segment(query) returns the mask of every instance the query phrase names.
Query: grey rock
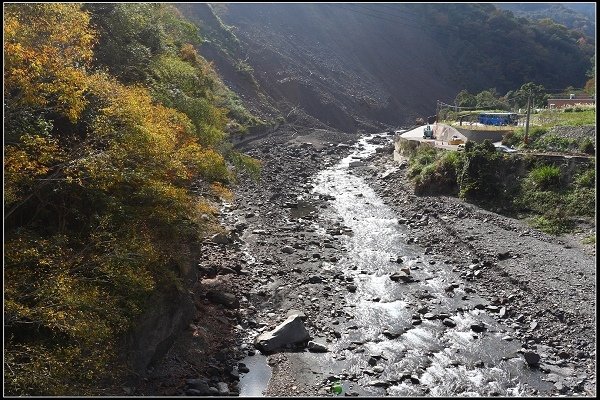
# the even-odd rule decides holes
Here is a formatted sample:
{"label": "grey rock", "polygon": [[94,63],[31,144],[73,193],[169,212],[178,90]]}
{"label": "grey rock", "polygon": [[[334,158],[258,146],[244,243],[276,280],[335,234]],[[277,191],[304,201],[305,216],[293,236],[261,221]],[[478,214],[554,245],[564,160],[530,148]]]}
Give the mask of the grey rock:
{"label": "grey rock", "polygon": [[209,393],[209,386],[207,381],[203,379],[188,379],[186,382],[187,384],[190,388],[190,390],[195,390],[200,393],[196,393],[196,395],[204,395]]}
{"label": "grey rock", "polygon": [[370,381],[366,384],[369,386],[382,387],[386,387],[390,386],[390,383],[380,380],[373,380],[375,381]]}
{"label": "grey rock", "polygon": [[523,314],[519,314],[515,320],[517,321],[515,322],[520,322],[520,323],[524,322],[525,318],[525,317]]}
{"label": "grey rock", "polygon": [[294,248],[290,246],[284,246],[281,250],[283,253],[290,254],[294,253]]}
{"label": "grey rock", "polygon": [[279,349],[288,345],[304,342],[310,339],[310,335],[305,327],[301,317],[296,314],[290,316],[282,323],[276,327],[273,331],[269,332],[263,333],[255,339],[255,345],[260,351],[270,352]]}
{"label": "grey rock", "polygon": [[423,315],[423,318],[430,320],[436,319],[438,317],[434,314],[429,312]]}
{"label": "grey rock", "polygon": [[225,292],[213,290],[209,290],[206,295],[207,299],[214,303],[222,304],[229,308],[239,308],[239,300],[233,294]]}
{"label": "grey rock", "polygon": [[538,322],[536,321],[534,321],[530,323],[530,328],[531,330],[535,330],[537,328],[538,324]]}
{"label": "grey rock", "polygon": [[227,383],[223,382],[218,382],[217,385],[217,387],[219,395],[226,396],[230,394],[230,391],[228,386]]}
{"label": "grey rock", "polygon": [[307,347],[309,351],[314,352],[329,352],[328,347],[320,343],[313,341],[309,341]]}
{"label": "grey rock", "polygon": [[407,282],[411,282],[413,281],[413,277],[405,272],[403,271],[398,271],[400,272],[396,272],[391,275],[390,274],[390,279],[395,282],[400,281]]}
{"label": "grey rock", "polygon": [[487,328],[484,323],[478,323],[476,324],[471,324],[470,329],[478,333],[484,332]]}
{"label": "grey rock", "polygon": [[563,350],[563,351],[558,352],[557,356],[558,355],[561,359],[567,359],[571,358],[571,354]]}
{"label": "grey rock", "polygon": [[286,317],[286,318],[295,315],[299,315],[302,320],[306,320],[307,318],[306,314],[302,311],[294,309],[291,309],[287,312]]}
{"label": "grey rock", "polygon": [[554,387],[556,388],[559,393],[564,394],[568,392],[570,388],[562,381],[560,381],[555,383],[554,382]]}
{"label": "grey rock", "polygon": [[527,351],[523,353],[523,355],[527,364],[532,365],[538,365],[541,358],[539,354],[529,351]]}
{"label": "grey rock", "polygon": [[384,336],[390,339],[394,339],[400,336],[401,336],[402,333],[400,332],[392,332],[386,329],[382,333]]}
{"label": "grey rock", "polygon": [[211,237],[211,241],[218,244],[228,244],[232,243],[232,241],[229,234],[227,233],[217,233]]}
{"label": "grey rock", "polygon": [[243,363],[239,363],[238,365],[238,369],[239,373],[248,373],[250,371],[248,367]]}
{"label": "grey rock", "polygon": [[456,322],[449,318],[447,318],[442,321],[444,325],[450,327],[454,327],[456,326]]}
{"label": "grey rock", "polygon": [[234,225],[234,229],[239,232],[240,231],[242,231],[248,227],[248,223],[247,223],[243,221],[239,221]]}

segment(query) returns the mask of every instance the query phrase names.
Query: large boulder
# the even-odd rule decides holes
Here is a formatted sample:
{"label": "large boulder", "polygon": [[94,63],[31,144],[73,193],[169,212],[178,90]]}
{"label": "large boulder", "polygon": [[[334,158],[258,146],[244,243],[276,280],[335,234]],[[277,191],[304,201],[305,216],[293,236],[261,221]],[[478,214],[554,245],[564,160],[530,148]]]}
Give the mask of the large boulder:
{"label": "large boulder", "polygon": [[300,315],[295,314],[289,316],[286,320],[270,332],[263,333],[255,339],[255,346],[260,350],[266,352],[271,352],[289,345],[304,342],[310,339],[310,334],[306,329]]}
{"label": "large boulder", "polygon": [[224,305],[228,308],[233,308],[231,309],[239,308],[239,301],[234,294],[229,293],[217,290],[209,290],[206,295],[206,298],[211,302]]}

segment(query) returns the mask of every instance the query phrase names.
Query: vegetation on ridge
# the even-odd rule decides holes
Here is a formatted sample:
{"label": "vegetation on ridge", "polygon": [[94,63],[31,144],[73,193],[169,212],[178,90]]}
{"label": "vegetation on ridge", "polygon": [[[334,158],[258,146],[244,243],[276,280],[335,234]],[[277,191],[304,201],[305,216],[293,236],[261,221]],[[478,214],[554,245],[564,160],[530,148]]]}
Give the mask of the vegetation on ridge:
{"label": "vegetation on ridge", "polygon": [[5,263],[4,270],[5,304],[5,393],[9,395],[71,395],[98,394],[125,370],[117,344],[119,337],[131,328],[137,316],[150,306],[146,299],[160,286],[178,281],[178,266],[188,262],[197,249],[198,240],[215,228],[213,202],[227,193],[226,187],[235,177],[235,165],[256,167],[255,161],[232,150],[227,141],[228,110],[218,106],[220,81],[210,65],[193,48],[199,39],[192,25],[184,21],[173,7],[163,4],[55,4],[10,4],[5,7],[4,37],[5,83],[5,159]]}

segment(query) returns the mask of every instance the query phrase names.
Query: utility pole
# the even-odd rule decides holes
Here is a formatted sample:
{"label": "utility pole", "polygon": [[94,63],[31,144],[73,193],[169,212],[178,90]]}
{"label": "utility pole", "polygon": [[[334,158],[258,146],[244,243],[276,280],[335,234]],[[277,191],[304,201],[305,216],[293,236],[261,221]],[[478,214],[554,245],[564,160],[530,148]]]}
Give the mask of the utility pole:
{"label": "utility pole", "polygon": [[525,129],[524,142],[526,146],[528,144],[528,140],[529,124],[530,120],[531,100],[531,90],[529,93],[527,107],[526,124]]}

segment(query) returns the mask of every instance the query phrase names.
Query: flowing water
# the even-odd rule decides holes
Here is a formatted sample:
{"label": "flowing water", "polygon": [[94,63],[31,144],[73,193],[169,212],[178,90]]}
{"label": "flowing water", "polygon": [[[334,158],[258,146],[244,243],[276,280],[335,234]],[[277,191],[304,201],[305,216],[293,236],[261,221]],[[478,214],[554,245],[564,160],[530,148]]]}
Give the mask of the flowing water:
{"label": "flowing water", "polygon": [[[352,163],[372,154],[378,146],[369,142],[372,136],[361,139],[355,146],[355,151],[336,165],[320,172],[315,178],[315,194],[331,196],[332,218],[342,218],[345,225],[353,230],[344,243],[347,250],[338,263],[323,266],[352,278],[357,291],[346,296],[346,320],[340,324],[341,337],[329,345],[331,352],[323,354],[302,353],[306,363],[314,366],[319,372],[338,376],[345,391],[361,395],[388,396],[521,396],[546,393],[552,386],[543,380],[539,369],[528,366],[519,352],[522,343],[511,339],[512,329],[496,321],[485,308],[486,302],[475,294],[464,290],[465,283],[449,264],[434,255],[426,255],[423,248],[415,244],[407,244],[408,228],[400,224],[392,211],[363,179],[352,173]],[[407,267],[415,281],[407,283],[393,281],[389,275]],[[486,328],[485,332],[474,332],[470,326],[483,323]],[[448,327],[441,322],[445,318],[451,319],[456,326]],[[421,323],[414,324],[414,315],[421,315]],[[446,290],[452,283],[456,287],[450,292]]]}

